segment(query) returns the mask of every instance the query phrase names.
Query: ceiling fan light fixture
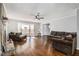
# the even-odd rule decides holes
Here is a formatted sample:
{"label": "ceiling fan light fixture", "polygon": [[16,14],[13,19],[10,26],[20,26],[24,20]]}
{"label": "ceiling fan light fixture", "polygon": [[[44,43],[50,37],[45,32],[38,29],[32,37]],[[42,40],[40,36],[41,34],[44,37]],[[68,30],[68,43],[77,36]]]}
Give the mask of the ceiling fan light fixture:
{"label": "ceiling fan light fixture", "polygon": [[41,19],[44,19],[44,17],[40,16],[40,13],[36,13],[38,14],[34,17],[39,20]]}

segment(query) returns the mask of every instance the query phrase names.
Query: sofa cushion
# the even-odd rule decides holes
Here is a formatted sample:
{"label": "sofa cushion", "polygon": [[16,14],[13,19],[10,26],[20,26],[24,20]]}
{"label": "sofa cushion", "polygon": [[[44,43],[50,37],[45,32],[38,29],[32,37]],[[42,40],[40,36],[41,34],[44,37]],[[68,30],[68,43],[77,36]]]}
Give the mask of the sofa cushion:
{"label": "sofa cushion", "polygon": [[57,32],[56,36],[64,36],[65,32]]}
{"label": "sofa cushion", "polygon": [[57,32],[55,31],[51,31],[51,35],[55,36]]}
{"label": "sofa cushion", "polygon": [[61,36],[54,36],[54,38],[60,38],[61,40]]}
{"label": "sofa cushion", "polygon": [[71,34],[69,34],[65,36],[65,39],[71,41],[72,41],[73,38]]}

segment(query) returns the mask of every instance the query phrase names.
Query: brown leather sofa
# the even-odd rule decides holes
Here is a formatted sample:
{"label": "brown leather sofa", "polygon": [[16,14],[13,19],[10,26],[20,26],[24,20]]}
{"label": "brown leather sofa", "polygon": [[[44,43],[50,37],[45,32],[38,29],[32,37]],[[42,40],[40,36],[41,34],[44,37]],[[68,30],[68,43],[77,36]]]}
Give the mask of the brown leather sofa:
{"label": "brown leather sofa", "polygon": [[26,35],[22,35],[22,33],[18,33],[10,32],[9,35],[9,41],[11,39],[16,42],[23,42],[24,40],[25,38],[26,40]]}
{"label": "brown leather sofa", "polygon": [[59,51],[65,53],[67,55],[74,55],[76,48],[76,42],[77,36],[76,32],[63,32],[55,31],[51,31],[51,35],[50,38],[51,36],[50,40],[51,39],[53,43],[53,48],[54,48]]}

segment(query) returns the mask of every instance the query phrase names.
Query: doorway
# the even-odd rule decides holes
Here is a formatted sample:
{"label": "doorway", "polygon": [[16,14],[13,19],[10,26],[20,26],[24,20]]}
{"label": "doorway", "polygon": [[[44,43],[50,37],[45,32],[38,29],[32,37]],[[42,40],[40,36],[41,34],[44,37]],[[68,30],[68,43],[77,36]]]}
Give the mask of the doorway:
{"label": "doorway", "polygon": [[27,36],[27,42],[31,43],[30,42],[32,41],[31,37],[32,39],[34,35],[34,24],[30,24],[18,23],[18,32],[21,32],[22,34]]}
{"label": "doorway", "polygon": [[20,32],[25,35],[30,36],[34,36],[34,24],[30,24],[18,23],[18,32]]}

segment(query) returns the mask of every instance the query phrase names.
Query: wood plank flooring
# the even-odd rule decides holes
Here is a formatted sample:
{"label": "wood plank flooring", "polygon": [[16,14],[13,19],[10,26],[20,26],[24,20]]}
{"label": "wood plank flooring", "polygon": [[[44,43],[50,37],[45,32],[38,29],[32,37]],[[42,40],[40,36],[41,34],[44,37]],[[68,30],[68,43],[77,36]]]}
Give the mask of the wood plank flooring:
{"label": "wood plank flooring", "polygon": [[35,37],[31,37],[30,40],[28,36],[27,41],[24,45],[17,45],[16,50],[16,55],[19,56],[63,56],[64,54],[60,52],[54,50],[51,45],[49,45],[47,46],[49,47],[45,46],[46,42],[47,41],[40,38],[41,39],[39,39]]}
{"label": "wood plank flooring", "polygon": [[[22,45],[18,45],[18,42],[16,45],[16,50],[11,52],[12,51],[8,52],[7,56],[8,55],[17,56],[65,56],[65,54],[61,53],[62,52],[56,51],[54,48],[53,49],[51,44],[47,44],[46,40],[47,41],[48,40],[44,39],[35,37],[27,37],[27,42]],[[77,50],[75,56],[79,56],[79,54]]]}

